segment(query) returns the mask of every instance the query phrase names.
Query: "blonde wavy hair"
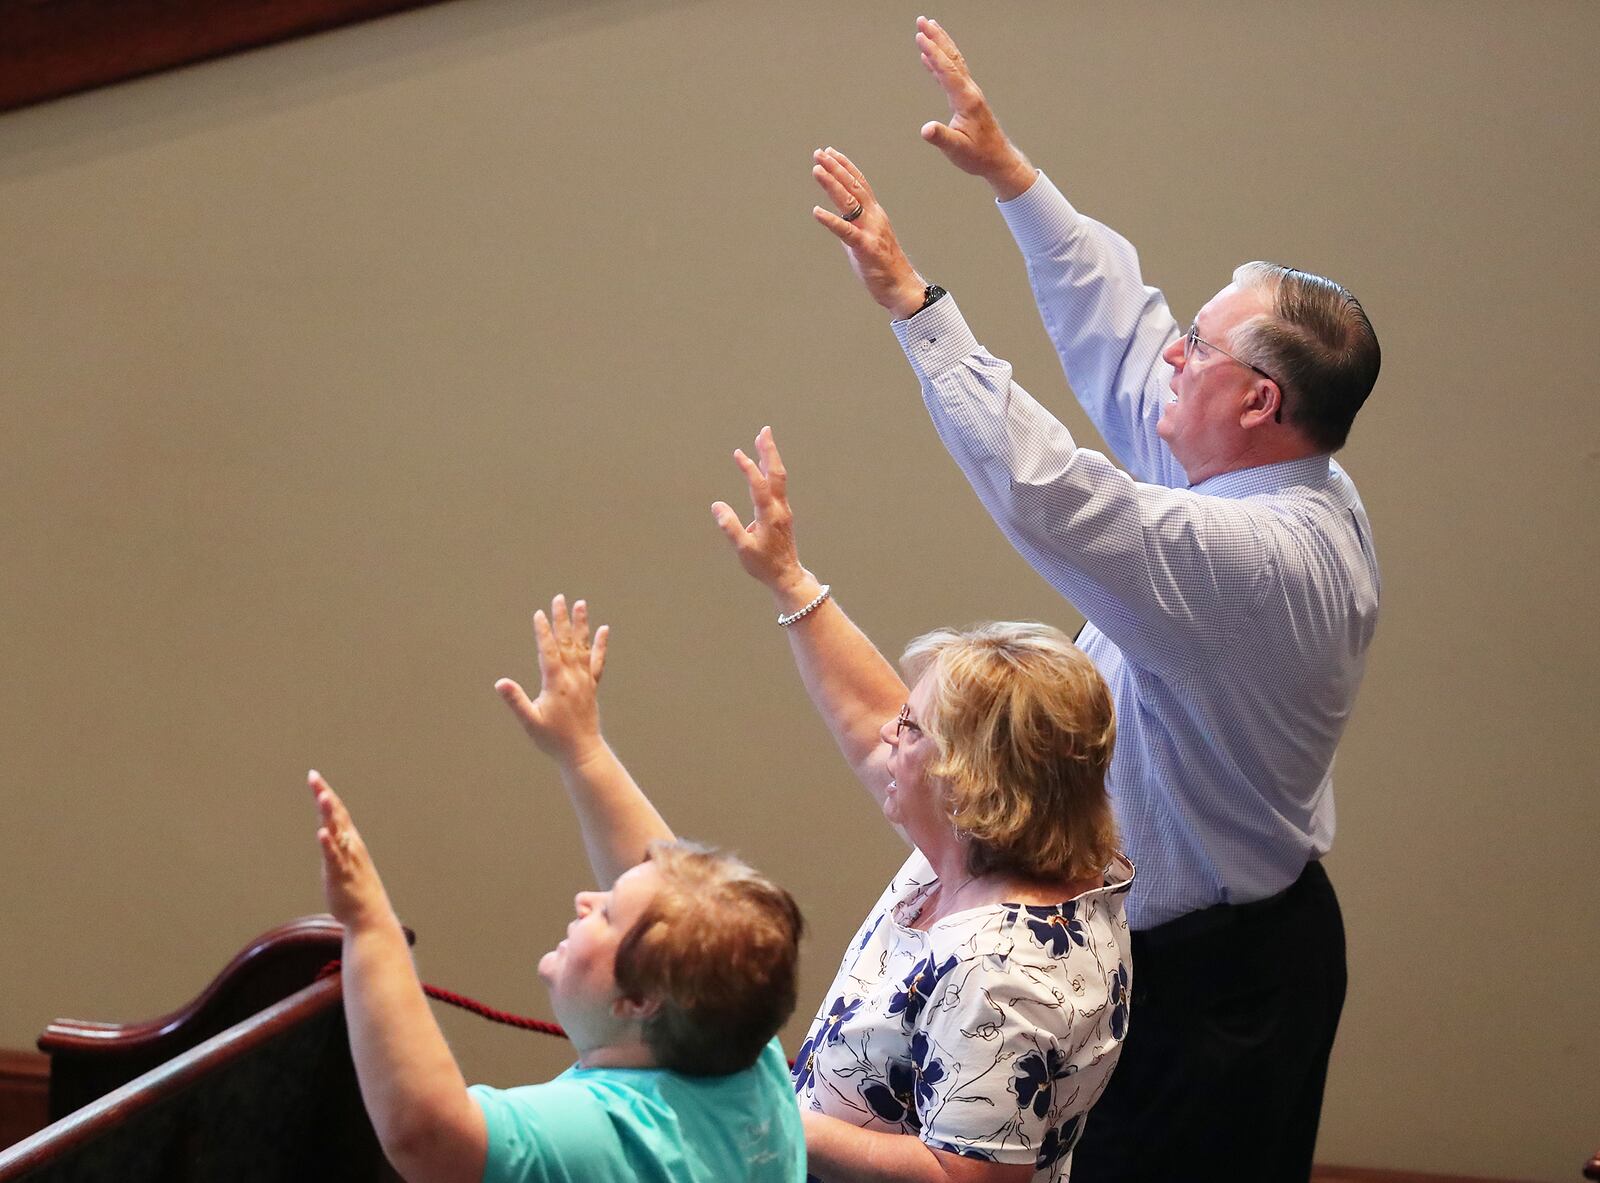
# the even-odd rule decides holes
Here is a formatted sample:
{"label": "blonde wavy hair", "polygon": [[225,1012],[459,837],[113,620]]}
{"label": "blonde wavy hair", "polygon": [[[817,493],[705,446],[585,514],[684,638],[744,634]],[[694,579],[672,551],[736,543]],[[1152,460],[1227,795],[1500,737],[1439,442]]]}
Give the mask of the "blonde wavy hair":
{"label": "blonde wavy hair", "polygon": [[932,691],[921,725],[937,746],[938,755],[928,770],[944,784],[946,809],[957,832],[968,841],[968,871],[976,875],[998,871],[1040,878],[1077,878],[1101,874],[1118,852],[1118,835],[1105,784],[1115,738],[1115,715],[1108,686],[1087,656],[1061,631],[1040,623],[993,622],[962,630],[940,629],[912,640],[901,658],[901,668],[912,685],[931,672]]}

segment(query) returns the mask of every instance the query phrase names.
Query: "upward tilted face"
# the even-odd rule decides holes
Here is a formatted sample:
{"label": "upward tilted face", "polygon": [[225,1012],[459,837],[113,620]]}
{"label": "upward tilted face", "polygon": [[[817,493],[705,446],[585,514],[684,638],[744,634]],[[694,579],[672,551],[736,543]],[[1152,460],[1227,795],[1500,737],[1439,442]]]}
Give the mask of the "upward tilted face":
{"label": "upward tilted face", "polygon": [[892,823],[903,828],[911,839],[922,847],[933,834],[952,827],[945,805],[944,785],[927,770],[938,757],[938,743],[923,728],[933,689],[933,674],[931,670],[919,679],[900,715],[886,722],[879,733],[890,748],[888,770],[892,778],[883,803],[884,816]]}
{"label": "upward tilted face", "polygon": [[620,997],[615,976],[616,955],[619,944],[663,887],[658,869],[647,860],[619,876],[610,891],[579,892],[574,901],[576,917],[567,927],[567,937],[539,960],[538,973],[549,989],[553,1010],[580,1053],[590,1048],[605,1046],[626,1023],[614,1011]]}
{"label": "upward tilted face", "polygon": [[1198,337],[1221,348],[1197,344],[1187,362],[1184,357],[1186,339],[1180,335],[1161,355],[1175,369],[1169,385],[1174,397],[1165,407],[1157,429],[1193,485],[1232,467],[1245,442],[1245,430],[1240,421],[1263,378],[1246,364],[1220,351],[1237,352],[1232,344],[1235,329],[1257,316],[1273,314],[1269,295],[1256,288],[1241,288],[1231,283],[1202,307],[1194,320]]}

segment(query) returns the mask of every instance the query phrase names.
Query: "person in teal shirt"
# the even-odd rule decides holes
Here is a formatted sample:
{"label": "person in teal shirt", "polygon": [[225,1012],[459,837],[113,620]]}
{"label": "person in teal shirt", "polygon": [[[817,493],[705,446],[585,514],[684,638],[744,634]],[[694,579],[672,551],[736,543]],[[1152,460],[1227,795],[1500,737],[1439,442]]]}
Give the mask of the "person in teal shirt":
{"label": "person in teal shirt", "polygon": [[600,1179],[790,1180],[804,1178],[797,1109],[786,1060],[775,1040],[767,1045],[751,1068],[723,1076],[697,1077],[655,1068],[572,1068],[551,1082],[502,1091],[478,1085],[468,1089],[482,1110],[488,1129],[489,1151],[484,1183],[523,1183],[528,1180],[581,1181]]}
{"label": "person in teal shirt", "polygon": [[673,1183],[804,1183],[806,1170],[803,1132],[785,1061],[775,1035],[795,1007],[801,915],[791,895],[733,856],[677,839],[605,742],[600,730],[596,690],[605,660],[608,629],[590,635],[586,604],[557,598],[534,618],[542,685],[536,699],[508,678],[496,687],[536,744],[557,761],[601,890],[578,893],[566,938],[541,958],[538,971],[579,1060],[553,1081],[504,1090],[467,1085],[428,1006],[402,929],[350,812],[317,771],[308,775],[319,813],[324,893],[329,909],[343,925],[344,1002],[351,1049],[364,1102],[386,1156],[408,1183],[619,1183],[640,1179]]}

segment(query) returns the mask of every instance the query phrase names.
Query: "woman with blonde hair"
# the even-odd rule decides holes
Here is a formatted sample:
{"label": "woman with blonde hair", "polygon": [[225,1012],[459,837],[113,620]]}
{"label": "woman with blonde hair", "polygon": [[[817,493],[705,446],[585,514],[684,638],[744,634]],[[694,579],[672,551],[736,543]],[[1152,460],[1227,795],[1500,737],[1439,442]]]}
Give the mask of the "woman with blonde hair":
{"label": "woman with blonde hair", "polygon": [[1129,937],[1123,907],[1134,869],[1119,852],[1105,781],[1116,731],[1110,694],[1091,662],[1062,632],[1044,625],[999,623],[920,636],[904,651],[904,681],[798,559],[782,461],[768,428],[755,441],[759,463],[736,451],[756,509],[748,526],[722,501],[712,511],[746,571],[771,591],[805,686],[849,764],[913,851],[856,933],[797,1059],[794,1077],[806,1130],[809,1173],[824,1180],[964,1180],[981,1183],[1065,1180],[1085,1116],[1109,1079],[1128,1025]]}

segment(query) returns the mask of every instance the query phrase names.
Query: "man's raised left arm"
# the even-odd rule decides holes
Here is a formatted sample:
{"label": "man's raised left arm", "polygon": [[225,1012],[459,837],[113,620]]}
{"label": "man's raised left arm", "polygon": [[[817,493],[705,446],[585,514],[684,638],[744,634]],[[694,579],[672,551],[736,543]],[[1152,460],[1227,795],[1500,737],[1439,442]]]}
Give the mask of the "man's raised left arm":
{"label": "man's raised left arm", "polygon": [[812,173],[840,210],[848,213],[858,204],[863,212],[849,220],[818,207],[813,215],[839,239],[870,296],[895,316],[893,328],[921,382],[924,399],[942,440],[1003,532],[1034,568],[1129,655],[1157,667],[1204,660],[1208,647],[1223,643],[1248,623],[1250,606],[1264,593],[1266,541],[1249,511],[1241,505],[1159,485],[1138,482],[1100,453],[1078,447],[1069,430],[1013,380],[1011,366],[980,347],[951,295],[913,309],[913,294],[924,290],[870,185],[850,159],[830,148],[818,153]]}

